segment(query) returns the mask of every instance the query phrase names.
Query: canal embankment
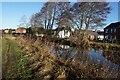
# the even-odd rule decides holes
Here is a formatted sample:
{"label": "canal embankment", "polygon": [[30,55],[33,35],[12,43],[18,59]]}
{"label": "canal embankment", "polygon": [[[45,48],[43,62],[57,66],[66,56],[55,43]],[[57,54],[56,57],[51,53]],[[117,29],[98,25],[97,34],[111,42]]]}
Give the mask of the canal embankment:
{"label": "canal embankment", "polygon": [[51,41],[62,45],[69,45],[71,47],[77,47],[75,46],[79,47],[90,48],[103,49],[117,50],[120,50],[120,44],[112,43],[96,42],[97,41],[92,42],[94,41],[89,41],[89,45],[87,47],[85,46],[80,45],[76,44],[69,40],[65,39],[55,39]]}
{"label": "canal embankment", "polygon": [[90,42],[90,46],[93,48],[98,48],[105,49],[116,50],[120,50],[120,44],[111,43],[107,43],[97,42]]}

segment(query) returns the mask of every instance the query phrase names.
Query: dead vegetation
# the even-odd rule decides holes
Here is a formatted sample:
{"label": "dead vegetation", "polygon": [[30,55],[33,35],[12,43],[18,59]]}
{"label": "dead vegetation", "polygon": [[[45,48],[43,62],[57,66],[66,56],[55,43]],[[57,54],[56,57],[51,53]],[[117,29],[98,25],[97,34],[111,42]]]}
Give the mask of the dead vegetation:
{"label": "dead vegetation", "polygon": [[[30,76],[26,78],[39,79],[46,79],[55,80],[61,78],[69,80],[74,80],[82,78],[117,78],[119,76],[118,74],[110,73],[107,65],[101,66],[97,64],[91,64],[88,62],[82,62],[77,59],[71,58],[73,57],[67,56],[66,58],[62,58],[64,57],[54,55],[51,51],[51,46],[53,45],[46,45],[50,42],[45,41],[43,41],[48,43],[44,43],[40,40],[39,39],[33,40],[25,38],[18,37],[17,39],[18,39],[20,46],[24,54],[24,56],[29,58],[29,60],[25,63],[24,68],[26,70],[29,72]],[[19,78],[23,78],[22,75],[21,77],[17,77]]]}
{"label": "dead vegetation", "polygon": [[77,45],[78,46],[82,47],[86,47],[90,46],[88,38],[88,34],[86,32],[82,31],[77,31],[72,35],[70,37],[70,41]]}

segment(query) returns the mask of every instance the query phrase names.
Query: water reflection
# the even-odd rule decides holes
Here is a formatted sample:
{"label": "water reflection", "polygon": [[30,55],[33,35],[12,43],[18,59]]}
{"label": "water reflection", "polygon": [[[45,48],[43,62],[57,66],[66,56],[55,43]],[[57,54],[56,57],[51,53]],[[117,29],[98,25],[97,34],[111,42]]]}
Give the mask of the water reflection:
{"label": "water reflection", "polygon": [[63,49],[69,49],[71,47],[67,45],[59,45],[59,47],[61,47]]}
{"label": "water reflection", "polygon": [[116,51],[110,50],[106,50],[108,51],[103,51],[103,55],[106,59],[111,61],[112,62],[120,65],[120,50]]}
{"label": "water reflection", "polygon": [[[70,47],[66,45],[56,45],[52,48],[52,52],[58,56],[64,57],[65,59],[70,58],[74,59],[72,60],[81,61],[82,63],[89,62],[91,64],[99,64],[101,66],[105,65],[109,67],[109,71],[116,72],[118,72],[120,69],[120,64],[119,66],[120,62],[120,57],[119,57],[120,55],[119,51],[117,51],[117,54],[112,51],[97,50],[93,49],[94,48],[90,49],[87,49],[74,47]],[[117,55],[112,55],[115,54]],[[117,56],[118,54],[119,56]]]}

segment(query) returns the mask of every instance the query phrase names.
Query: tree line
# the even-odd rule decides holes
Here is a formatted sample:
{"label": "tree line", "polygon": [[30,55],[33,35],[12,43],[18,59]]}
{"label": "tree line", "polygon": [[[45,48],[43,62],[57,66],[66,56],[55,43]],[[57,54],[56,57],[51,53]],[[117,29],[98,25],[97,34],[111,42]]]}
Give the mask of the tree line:
{"label": "tree line", "polygon": [[105,23],[107,16],[111,11],[111,7],[110,7],[108,2],[74,2],[76,3],[68,2],[46,2],[38,13],[33,14],[31,18],[30,23],[31,27],[43,27],[45,29],[53,29],[53,27],[66,27],[75,28],[79,30],[82,30],[84,28],[86,30],[90,29],[88,28],[94,28],[101,27],[106,24]]}

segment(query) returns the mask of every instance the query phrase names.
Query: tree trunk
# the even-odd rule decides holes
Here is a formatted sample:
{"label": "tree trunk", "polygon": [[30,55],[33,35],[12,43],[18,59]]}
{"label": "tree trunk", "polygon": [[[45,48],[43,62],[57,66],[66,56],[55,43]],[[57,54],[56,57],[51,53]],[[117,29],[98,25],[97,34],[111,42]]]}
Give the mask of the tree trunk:
{"label": "tree trunk", "polygon": [[54,20],[55,20],[56,10],[56,5],[55,7],[53,17],[52,21],[51,28],[53,28]]}
{"label": "tree trunk", "polygon": [[83,21],[83,17],[84,15],[82,13],[82,18],[80,24],[81,22],[80,27],[80,32],[82,29]]}
{"label": "tree trunk", "polygon": [[47,28],[46,25],[46,19],[45,22],[45,30]]}

